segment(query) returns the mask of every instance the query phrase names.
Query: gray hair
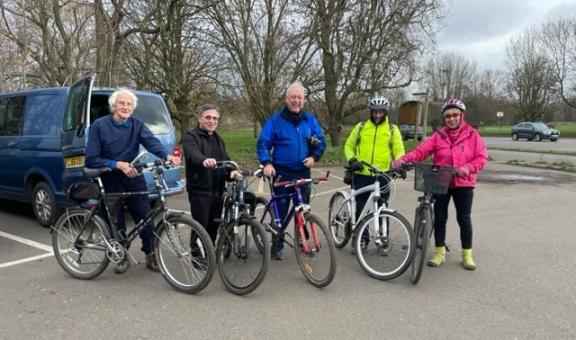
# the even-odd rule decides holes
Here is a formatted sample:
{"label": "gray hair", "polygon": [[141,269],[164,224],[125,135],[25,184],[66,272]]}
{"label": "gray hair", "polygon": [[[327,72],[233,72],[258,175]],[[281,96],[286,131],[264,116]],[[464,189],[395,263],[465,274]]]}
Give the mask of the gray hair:
{"label": "gray hair", "polygon": [[207,103],[202,105],[201,105],[199,109],[198,110],[198,114],[197,112],[198,117],[201,117],[203,113],[209,110],[214,110],[218,112],[219,114],[219,110],[217,106],[213,104]]}
{"label": "gray hair", "polygon": [[305,96],[306,92],[306,90],[304,86],[300,82],[296,81],[296,82],[291,83],[286,90],[285,96],[287,96],[290,89],[294,88],[298,88],[302,89],[302,90]]}
{"label": "gray hair", "polygon": [[116,102],[118,95],[123,94],[128,95],[132,100],[133,104],[133,108],[135,109],[137,105],[138,99],[134,92],[132,90],[125,88],[119,88],[109,97],[108,102],[109,105],[111,110],[113,110],[112,109],[116,103]]}

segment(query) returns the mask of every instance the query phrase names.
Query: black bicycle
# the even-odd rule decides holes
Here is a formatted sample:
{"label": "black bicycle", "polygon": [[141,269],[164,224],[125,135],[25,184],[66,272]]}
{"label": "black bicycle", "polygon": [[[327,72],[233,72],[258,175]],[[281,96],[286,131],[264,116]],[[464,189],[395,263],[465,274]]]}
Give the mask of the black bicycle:
{"label": "black bicycle", "polygon": [[70,199],[80,204],[76,207],[68,208],[58,219],[52,228],[52,244],[55,256],[61,267],[74,278],[87,280],[94,278],[103,272],[110,262],[117,264],[127,258],[135,262],[128,251],[131,243],[143,228],[150,223],[155,224],[153,249],[162,275],[170,285],[179,291],[187,293],[197,293],[207,286],[213,275],[216,265],[215,251],[210,238],[206,231],[199,223],[179,212],[175,212],[168,209],[165,196],[166,186],[163,175],[166,164],[159,160],[150,164],[136,164],[137,160],[142,158],[147,153],[142,153],[134,160],[133,165],[140,170],[148,168],[152,173],[158,198],[156,205],[146,217],[127,233],[119,231],[112,218],[122,209],[126,198],[137,195],[148,195],[147,191],[139,192],[105,193],[100,175],[113,170],[109,168],[83,169],[89,181],[74,184],[69,192]]}
{"label": "black bicycle", "polygon": [[248,179],[253,178],[250,171],[241,171],[236,163],[232,161],[217,162],[217,167],[240,171],[243,177],[226,184],[226,190],[222,197],[223,208],[216,246],[216,253],[219,276],[227,290],[238,295],[248,294],[256,289],[263,281],[267,273],[270,260],[270,247],[260,247],[261,244],[268,244],[268,237],[264,226],[257,221],[253,215],[253,211],[255,204],[255,195],[247,189],[251,183]]}
{"label": "black bicycle", "polygon": [[411,282],[416,285],[420,280],[426,258],[429,240],[432,236],[434,223],[434,210],[435,194],[446,194],[455,171],[452,167],[448,167],[421,163],[419,164],[407,164],[403,166],[406,170],[415,169],[414,190],[424,193],[417,198],[417,206],[415,212],[414,232],[416,237],[416,247],[411,266]]}

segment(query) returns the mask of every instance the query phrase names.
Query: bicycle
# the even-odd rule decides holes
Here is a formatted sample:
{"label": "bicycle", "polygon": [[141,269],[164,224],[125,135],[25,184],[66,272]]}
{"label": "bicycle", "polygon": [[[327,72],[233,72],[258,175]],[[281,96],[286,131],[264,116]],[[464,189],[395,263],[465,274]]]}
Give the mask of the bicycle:
{"label": "bicycle", "polygon": [[126,198],[138,195],[148,195],[148,191],[138,192],[106,193],[100,176],[113,170],[109,168],[83,169],[89,180],[85,182],[78,182],[69,193],[70,199],[80,204],[68,209],[60,216],[52,228],[52,245],[57,262],[68,274],[75,278],[87,280],[95,278],[103,272],[110,262],[117,264],[127,258],[137,262],[128,252],[131,243],[143,228],[150,223],[155,224],[153,248],[162,275],[167,282],[177,290],[186,293],[197,293],[208,285],[213,275],[216,264],[214,249],[210,237],[199,223],[177,212],[168,209],[165,195],[166,187],[163,175],[166,164],[160,160],[150,164],[141,164],[135,163],[147,153],[141,153],[132,163],[137,169],[150,168],[154,179],[155,191],[158,195],[157,202],[146,218],[141,221],[128,233],[119,231],[112,218],[123,208],[123,203]]}
{"label": "bicycle", "polygon": [[[393,279],[404,273],[410,264],[414,253],[414,235],[411,225],[404,216],[392,209],[388,208],[387,202],[382,199],[382,191],[388,191],[392,195],[394,179],[400,177],[405,179],[405,173],[395,170],[383,171],[366,162],[362,161],[360,164],[369,168],[370,172],[374,174],[374,183],[356,190],[354,188],[354,176],[353,171],[360,170],[360,166],[352,167],[346,165],[347,170],[352,171],[352,181],[350,185],[350,189],[340,190],[332,195],[329,205],[329,224],[332,237],[337,248],[343,248],[352,236],[354,241],[353,247],[358,262],[362,268],[369,276],[381,280],[388,280]],[[356,217],[356,197],[369,192],[369,196],[357,219]],[[388,185],[383,188],[378,179],[382,176],[387,178]],[[370,236],[366,240],[366,235]]]}
{"label": "bicycle", "polygon": [[[247,189],[251,183],[247,180],[252,174],[248,171],[241,171],[242,178],[226,184],[226,190],[222,196],[223,208],[222,215],[218,222],[220,223],[216,247],[217,264],[219,275],[226,289],[232,293],[239,295],[247,294],[255,290],[263,281],[267,273],[270,260],[270,251],[268,247],[260,248],[257,243],[268,244],[268,239],[265,227],[256,220],[252,211],[255,200],[255,195]],[[227,168],[240,171],[237,163],[230,161],[219,161],[216,168]]]}
{"label": "bicycle", "polygon": [[416,249],[411,268],[411,282],[416,285],[420,280],[426,258],[429,240],[433,234],[434,224],[434,212],[435,194],[446,194],[453,175],[455,174],[454,168],[450,167],[422,163],[418,164],[406,164],[403,166],[405,170],[415,169],[414,190],[424,193],[417,198],[417,205],[415,211],[414,231],[416,238]]}
{"label": "bicycle", "polygon": [[[333,280],[337,267],[335,255],[335,248],[332,240],[329,236],[324,222],[311,212],[310,205],[304,203],[301,186],[309,183],[317,184],[328,179],[329,171],[324,177],[304,178],[288,181],[282,181],[278,178],[267,179],[270,189],[270,200],[260,196],[256,197],[254,212],[262,210],[262,215],[258,218],[260,222],[273,237],[281,240],[285,244],[294,249],[298,265],[306,279],[313,285],[319,288],[329,285]],[[289,199],[291,203],[286,217],[281,221],[278,211],[278,200]],[[282,195],[275,195],[274,187],[294,188],[293,192]],[[286,231],[289,221],[294,217],[294,236]],[[257,242],[260,249],[271,248],[268,244],[261,242]],[[254,174],[258,177],[263,177],[262,168]]]}

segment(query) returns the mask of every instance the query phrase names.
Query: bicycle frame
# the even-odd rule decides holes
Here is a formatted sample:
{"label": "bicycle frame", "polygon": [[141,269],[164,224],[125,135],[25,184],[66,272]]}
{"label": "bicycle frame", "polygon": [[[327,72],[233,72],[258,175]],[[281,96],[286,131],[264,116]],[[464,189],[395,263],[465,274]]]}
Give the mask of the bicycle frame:
{"label": "bicycle frame", "polygon": [[161,174],[161,170],[154,170],[155,190],[158,194],[160,204],[151,210],[146,217],[136,224],[134,228],[124,235],[118,230],[117,224],[113,222],[112,215],[105,199],[117,198],[111,211],[115,213],[121,209],[126,198],[143,195],[148,195],[148,191],[134,192],[106,193],[99,173],[95,180],[98,185],[100,192],[100,197],[95,205],[90,202],[80,206],[86,208],[90,212],[87,219],[84,222],[81,231],[74,242],[74,246],[76,249],[88,247],[78,240],[86,229],[89,222],[94,216],[103,213],[106,219],[105,224],[111,237],[109,239],[103,238],[107,250],[114,254],[117,261],[111,261],[116,263],[120,261],[123,256],[117,259],[117,255],[124,251],[113,245],[114,241],[120,243],[124,249],[127,249],[138,234],[144,227],[160,217],[165,220],[170,212],[167,208],[165,194],[166,184]]}
{"label": "bicycle frame", "polygon": [[[304,214],[311,211],[310,205],[305,203],[300,186],[310,183],[315,183],[321,180],[326,180],[329,175],[329,171],[324,178],[308,179],[302,179],[291,181],[279,181],[273,182],[271,179],[269,182],[271,198],[265,208],[265,211],[269,209],[273,212],[273,217],[276,229],[272,228],[270,231],[277,235],[282,231],[285,231],[291,218],[294,217],[296,230],[300,235],[302,240],[307,240],[306,233],[304,229]],[[277,201],[288,197],[290,201],[288,212],[283,222],[280,218]],[[294,188],[294,192],[280,195],[275,194],[274,187]],[[317,230],[312,227],[311,234],[315,247],[320,247]],[[310,253],[312,250],[305,241],[301,245],[305,253]],[[293,248],[294,244],[283,238],[284,242]]]}

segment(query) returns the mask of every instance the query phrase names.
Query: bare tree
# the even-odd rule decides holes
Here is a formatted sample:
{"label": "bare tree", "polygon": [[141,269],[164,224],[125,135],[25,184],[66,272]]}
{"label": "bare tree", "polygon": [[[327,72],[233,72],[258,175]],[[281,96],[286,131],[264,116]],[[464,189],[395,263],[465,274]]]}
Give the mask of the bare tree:
{"label": "bare tree", "polygon": [[576,16],[569,18],[559,18],[544,24],[541,28],[540,42],[543,48],[542,50],[550,60],[551,66],[560,98],[570,107],[576,108]]}
{"label": "bare tree", "polygon": [[207,11],[211,40],[226,53],[231,69],[239,75],[242,87],[252,113],[259,123],[263,123],[266,118],[281,105],[281,99],[287,84],[306,75],[318,76],[310,66],[310,61],[315,51],[311,42],[303,32],[303,18],[299,16],[299,12],[291,0],[265,0],[261,1],[245,0],[203,0],[202,4],[209,6]]}
{"label": "bare tree", "polygon": [[89,21],[92,16],[92,9],[85,2],[48,0],[29,1],[25,0],[0,2],[0,8],[2,19],[0,33],[12,41],[18,48],[22,63],[27,65],[26,70],[22,70],[20,77],[27,77],[23,86],[36,85],[61,85],[69,83],[86,70],[90,64],[90,28]]}
{"label": "bare tree", "polygon": [[199,14],[203,9],[197,6],[193,1],[179,0],[171,0],[160,4],[158,8],[158,16],[163,19],[159,22],[159,34],[140,33],[135,35],[126,44],[133,53],[125,60],[130,73],[138,88],[147,88],[164,94],[172,109],[172,115],[180,129],[182,135],[191,127],[195,114],[195,109],[201,102],[214,100],[215,94],[215,79],[218,72],[222,67],[215,55],[215,48],[206,41],[206,37],[196,28],[202,24]]}
{"label": "bare tree", "polygon": [[509,80],[506,86],[506,92],[522,119],[532,121],[543,119],[545,113],[551,109],[551,104],[554,99],[554,85],[555,83],[552,66],[547,58],[538,47],[538,33],[535,29],[530,29],[525,31],[519,36],[511,40],[506,48],[510,70]]}
{"label": "bare tree", "polygon": [[317,86],[317,90],[323,97],[326,113],[324,118],[333,145],[339,145],[341,128],[344,118],[366,107],[366,99],[371,94],[409,85],[413,79],[415,68],[415,58],[434,36],[433,30],[435,21],[439,18],[441,1],[417,0],[406,1],[394,0],[373,1],[369,0],[341,1],[337,0],[312,0],[301,2],[306,9],[307,19],[310,24],[310,31],[314,40],[320,49],[320,59],[324,81]]}

